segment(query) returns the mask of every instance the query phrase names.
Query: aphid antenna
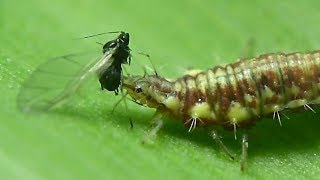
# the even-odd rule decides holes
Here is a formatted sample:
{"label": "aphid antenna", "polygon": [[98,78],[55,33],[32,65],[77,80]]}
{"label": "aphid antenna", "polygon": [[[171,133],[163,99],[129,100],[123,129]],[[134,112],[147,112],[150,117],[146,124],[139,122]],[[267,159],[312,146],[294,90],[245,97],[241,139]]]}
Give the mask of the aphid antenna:
{"label": "aphid antenna", "polygon": [[112,31],[110,32],[104,32],[90,35],[78,38],[77,38],[74,40],[85,39],[90,38],[103,35],[107,34],[122,33],[125,31]]}

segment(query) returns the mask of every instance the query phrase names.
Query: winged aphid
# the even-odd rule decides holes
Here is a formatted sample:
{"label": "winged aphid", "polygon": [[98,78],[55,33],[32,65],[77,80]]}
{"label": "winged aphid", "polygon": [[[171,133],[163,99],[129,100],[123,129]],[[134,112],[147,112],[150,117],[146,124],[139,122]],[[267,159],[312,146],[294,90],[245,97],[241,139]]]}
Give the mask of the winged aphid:
{"label": "winged aphid", "polygon": [[[17,99],[18,105],[22,111],[39,110],[47,110],[57,106],[62,103],[70,96],[74,94],[85,82],[95,75],[97,75],[102,89],[105,89],[109,91],[113,91],[117,94],[121,88],[122,74],[122,64],[130,64],[131,58],[129,44],[129,33],[121,31],[117,38],[107,42],[103,45],[102,56],[98,57],[98,54],[94,54],[94,58],[90,53],[71,54],[51,59],[41,65],[33,72],[28,80],[23,84]],[[91,35],[83,38],[93,37]]]}

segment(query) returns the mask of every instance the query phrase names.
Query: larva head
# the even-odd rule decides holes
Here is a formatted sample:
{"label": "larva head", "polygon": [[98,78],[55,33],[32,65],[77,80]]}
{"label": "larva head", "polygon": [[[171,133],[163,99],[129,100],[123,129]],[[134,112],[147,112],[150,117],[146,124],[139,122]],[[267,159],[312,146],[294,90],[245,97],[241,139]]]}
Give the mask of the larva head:
{"label": "larva head", "polygon": [[172,92],[172,83],[164,79],[154,75],[149,75],[145,76],[134,76],[128,77],[124,76],[123,79],[123,88],[127,90],[127,92],[133,99],[139,103],[146,105],[150,107],[158,108],[160,107],[167,96],[167,94]]}

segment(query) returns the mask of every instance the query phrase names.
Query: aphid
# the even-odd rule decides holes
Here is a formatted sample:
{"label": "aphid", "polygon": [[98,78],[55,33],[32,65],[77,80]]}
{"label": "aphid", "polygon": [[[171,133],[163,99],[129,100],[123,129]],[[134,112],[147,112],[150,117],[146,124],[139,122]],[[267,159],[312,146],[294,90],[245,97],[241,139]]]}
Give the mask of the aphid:
{"label": "aphid", "polygon": [[[122,80],[122,64],[130,64],[131,58],[129,44],[129,33],[121,32],[116,39],[107,42],[103,46],[102,57],[96,58],[89,57],[90,54],[72,54],[52,59],[41,65],[34,71],[29,79],[23,85],[18,97],[18,105],[22,110],[27,111],[32,109],[41,110],[48,110],[58,105],[75,92],[86,81],[95,74],[98,76],[101,86],[101,90],[105,89],[109,91],[113,91],[118,94]],[[91,35],[83,38],[93,37]]]}
{"label": "aphid", "polygon": [[113,61],[110,60],[110,64],[109,67],[105,66],[105,69],[101,70],[99,76],[99,81],[101,85],[102,90],[106,89],[109,91],[115,91],[116,94],[118,94],[121,83],[122,73],[122,69],[121,65],[124,64],[129,64],[130,66],[131,58],[129,44],[129,33],[121,32],[119,36],[114,40],[107,42],[103,47],[103,54],[105,54],[111,51],[115,48],[117,48],[115,52],[112,54],[112,58],[111,58]]}
{"label": "aphid", "polygon": [[[235,135],[237,129],[241,128],[245,129],[253,125],[261,118],[270,115],[278,119],[281,126],[280,112],[285,109],[292,109],[303,107],[314,112],[311,105],[316,105],[320,103],[320,51],[307,52],[309,53],[271,54],[267,54],[251,59],[241,59],[234,63],[222,66],[218,66],[192,75],[186,75],[174,81],[170,81],[156,75],[134,76],[124,76],[123,87],[134,100],[140,104],[156,109],[156,114],[154,118],[157,123],[156,127],[150,133],[155,134],[162,126],[162,116],[168,116],[182,120],[182,123],[187,124],[189,132],[199,126],[210,126],[214,127],[221,126],[227,129],[233,130]],[[248,146],[248,135],[244,133],[242,139],[241,171],[243,169],[246,161]],[[233,156],[223,144],[216,130],[213,130],[211,134],[213,138],[226,154],[233,159]]]}

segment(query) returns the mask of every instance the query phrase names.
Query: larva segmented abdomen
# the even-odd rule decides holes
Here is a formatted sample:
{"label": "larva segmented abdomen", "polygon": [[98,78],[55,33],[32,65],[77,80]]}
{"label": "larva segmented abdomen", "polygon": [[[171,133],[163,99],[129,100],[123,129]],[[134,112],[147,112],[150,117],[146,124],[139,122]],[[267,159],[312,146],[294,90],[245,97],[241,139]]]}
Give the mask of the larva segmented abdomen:
{"label": "larva segmented abdomen", "polygon": [[248,60],[241,60],[235,63],[224,66],[219,66],[197,74],[193,76],[187,75],[174,82],[174,88],[180,103],[179,110],[173,113],[179,116],[183,116],[186,121],[191,118],[197,118],[206,123],[220,124],[226,127],[235,125],[242,127],[253,123],[256,119],[269,114],[280,111],[286,108],[297,108],[309,104],[320,104],[320,50],[308,53],[272,54],[266,54],[259,57]]}

